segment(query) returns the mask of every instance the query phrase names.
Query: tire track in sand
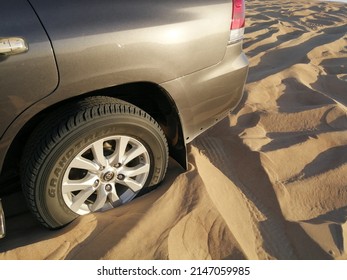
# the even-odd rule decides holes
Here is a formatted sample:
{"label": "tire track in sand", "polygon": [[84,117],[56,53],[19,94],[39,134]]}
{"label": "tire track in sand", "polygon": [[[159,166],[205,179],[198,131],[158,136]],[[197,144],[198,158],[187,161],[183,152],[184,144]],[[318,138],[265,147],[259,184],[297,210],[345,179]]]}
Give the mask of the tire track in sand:
{"label": "tire track in sand", "polygon": [[[238,197],[242,199],[239,203],[245,205],[249,213],[242,212],[242,209],[235,204],[235,213],[239,212],[246,216],[249,215],[251,221],[256,254],[259,259],[297,259],[293,248],[285,233],[284,225],[284,221],[272,187],[267,177],[266,173],[261,166],[257,166],[258,161],[260,164],[259,154],[251,151],[236,137],[229,139],[225,143],[224,139],[212,137],[201,137],[192,143],[198,150],[213,166],[224,174],[229,181],[228,187],[230,192],[219,194],[228,195],[236,195],[235,191],[239,193]],[[207,181],[211,181],[206,172],[199,172],[208,189]],[[198,171],[204,164],[201,158],[196,155],[196,164]],[[230,213],[225,213],[224,208],[219,208],[224,219],[230,219]],[[236,226],[231,229],[236,238],[244,233],[240,232],[239,234],[235,231],[239,230]],[[218,197],[212,194],[211,198],[218,207]],[[219,186],[214,183],[212,192],[215,192]],[[248,256],[252,255],[252,252],[244,252]],[[211,194],[211,189],[207,191]],[[242,241],[238,240],[241,245]]]}

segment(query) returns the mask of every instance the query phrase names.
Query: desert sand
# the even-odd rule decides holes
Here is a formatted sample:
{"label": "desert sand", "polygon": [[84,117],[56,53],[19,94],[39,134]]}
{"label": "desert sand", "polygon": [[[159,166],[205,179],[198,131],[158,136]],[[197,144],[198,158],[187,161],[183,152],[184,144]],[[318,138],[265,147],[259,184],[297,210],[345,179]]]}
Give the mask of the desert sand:
{"label": "desert sand", "polygon": [[222,121],[189,144],[189,170],[183,170],[172,160],[165,181],[155,190],[121,207],[102,213],[97,213],[81,217],[63,229],[56,231],[49,231],[38,226],[27,211],[9,218],[7,237],[0,241],[0,259],[139,259],[179,259],[183,260],[228,259],[269,260],[306,259],[347,259],[347,26],[347,4],[315,1],[248,0],[247,5],[247,17],[244,49],[250,61],[250,69],[244,97],[238,108]]}

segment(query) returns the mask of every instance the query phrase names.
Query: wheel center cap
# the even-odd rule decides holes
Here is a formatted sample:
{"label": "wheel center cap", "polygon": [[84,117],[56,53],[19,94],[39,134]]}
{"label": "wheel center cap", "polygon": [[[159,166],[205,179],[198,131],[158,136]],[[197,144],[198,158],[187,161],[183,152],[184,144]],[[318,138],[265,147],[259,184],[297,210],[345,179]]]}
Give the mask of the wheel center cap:
{"label": "wheel center cap", "polygon": [[105,173],[103,177],[104,181],[108,181],[107,182],[112,180],[113,179],[115,175],[114,172],[110,171],[109,171]]}

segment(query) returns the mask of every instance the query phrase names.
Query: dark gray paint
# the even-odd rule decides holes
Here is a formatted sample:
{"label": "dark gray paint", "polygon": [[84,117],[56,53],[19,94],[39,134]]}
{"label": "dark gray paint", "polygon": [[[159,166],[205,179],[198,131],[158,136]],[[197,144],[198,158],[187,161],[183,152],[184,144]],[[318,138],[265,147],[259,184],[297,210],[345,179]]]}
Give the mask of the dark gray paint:
{"label": "dark gray paint", "polygon": [[[28,121],[42,110],[58,102],[99,89],[134,82],[151,82],[163,87],[172,98],[178,110],[186,144],[223,117],[236,106],[241,98],[248,68],[248,62],[241,49],[241,42],[227,47],[230,30],[231,12],[231,0],[199,0],[157,1],[135,0],[122,1],[108,0],[30,0],[49,36],[51,44],[30,7],[25,0],[15,0],[8,2],[0,0],[1,7],[0,14],[7,19],[7,25],[0,25],[0,37],[15,36],[25,37],[29,45],[29,53],[8,57],[0,57],[1,134],[7,129],[0,140],[0,168],[3,163],[7,149],[18,132]],[[59,70],[59,76],[56,68],[55,59]],[[19,15],[19,21],[13,14]]]}
{"label": "dark gray paint", "polygon": [[230,1],[216,1],[212,6],[210,1],[157,1],[135,0],[128,1],[68,0],[53,1],[39,0],[31,0],[51,38],[53,47],[55,51],[61,79],[60,87],[62,91],[77,92],[83,92],[129,82],[140,81],[149,81],[157,84],[177,78],[218,63],[224,56],[230,25]]}

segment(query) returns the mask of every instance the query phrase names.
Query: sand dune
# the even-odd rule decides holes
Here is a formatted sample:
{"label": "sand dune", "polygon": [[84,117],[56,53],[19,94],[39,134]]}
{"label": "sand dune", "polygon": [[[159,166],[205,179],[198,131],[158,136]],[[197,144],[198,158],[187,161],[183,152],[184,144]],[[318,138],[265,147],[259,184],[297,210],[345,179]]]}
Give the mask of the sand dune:
{"label": "sand dune", "polygon": [[228,117],[189,144],[189,169],[185,172],[172,160],[165,182],[156,190],[135,200],[129,204],[109,211],[81,217],[65,228],[57,231],[48,231],[37,226],[27,212],[8,219],[8,236],[0,242],[0,259],[347,259],[347,46],[347,4],[310,1],[293,1],[253,0],[247,2],[247,24],[244,48],[250,60],[251,65],[244,98],[239,107]]}

